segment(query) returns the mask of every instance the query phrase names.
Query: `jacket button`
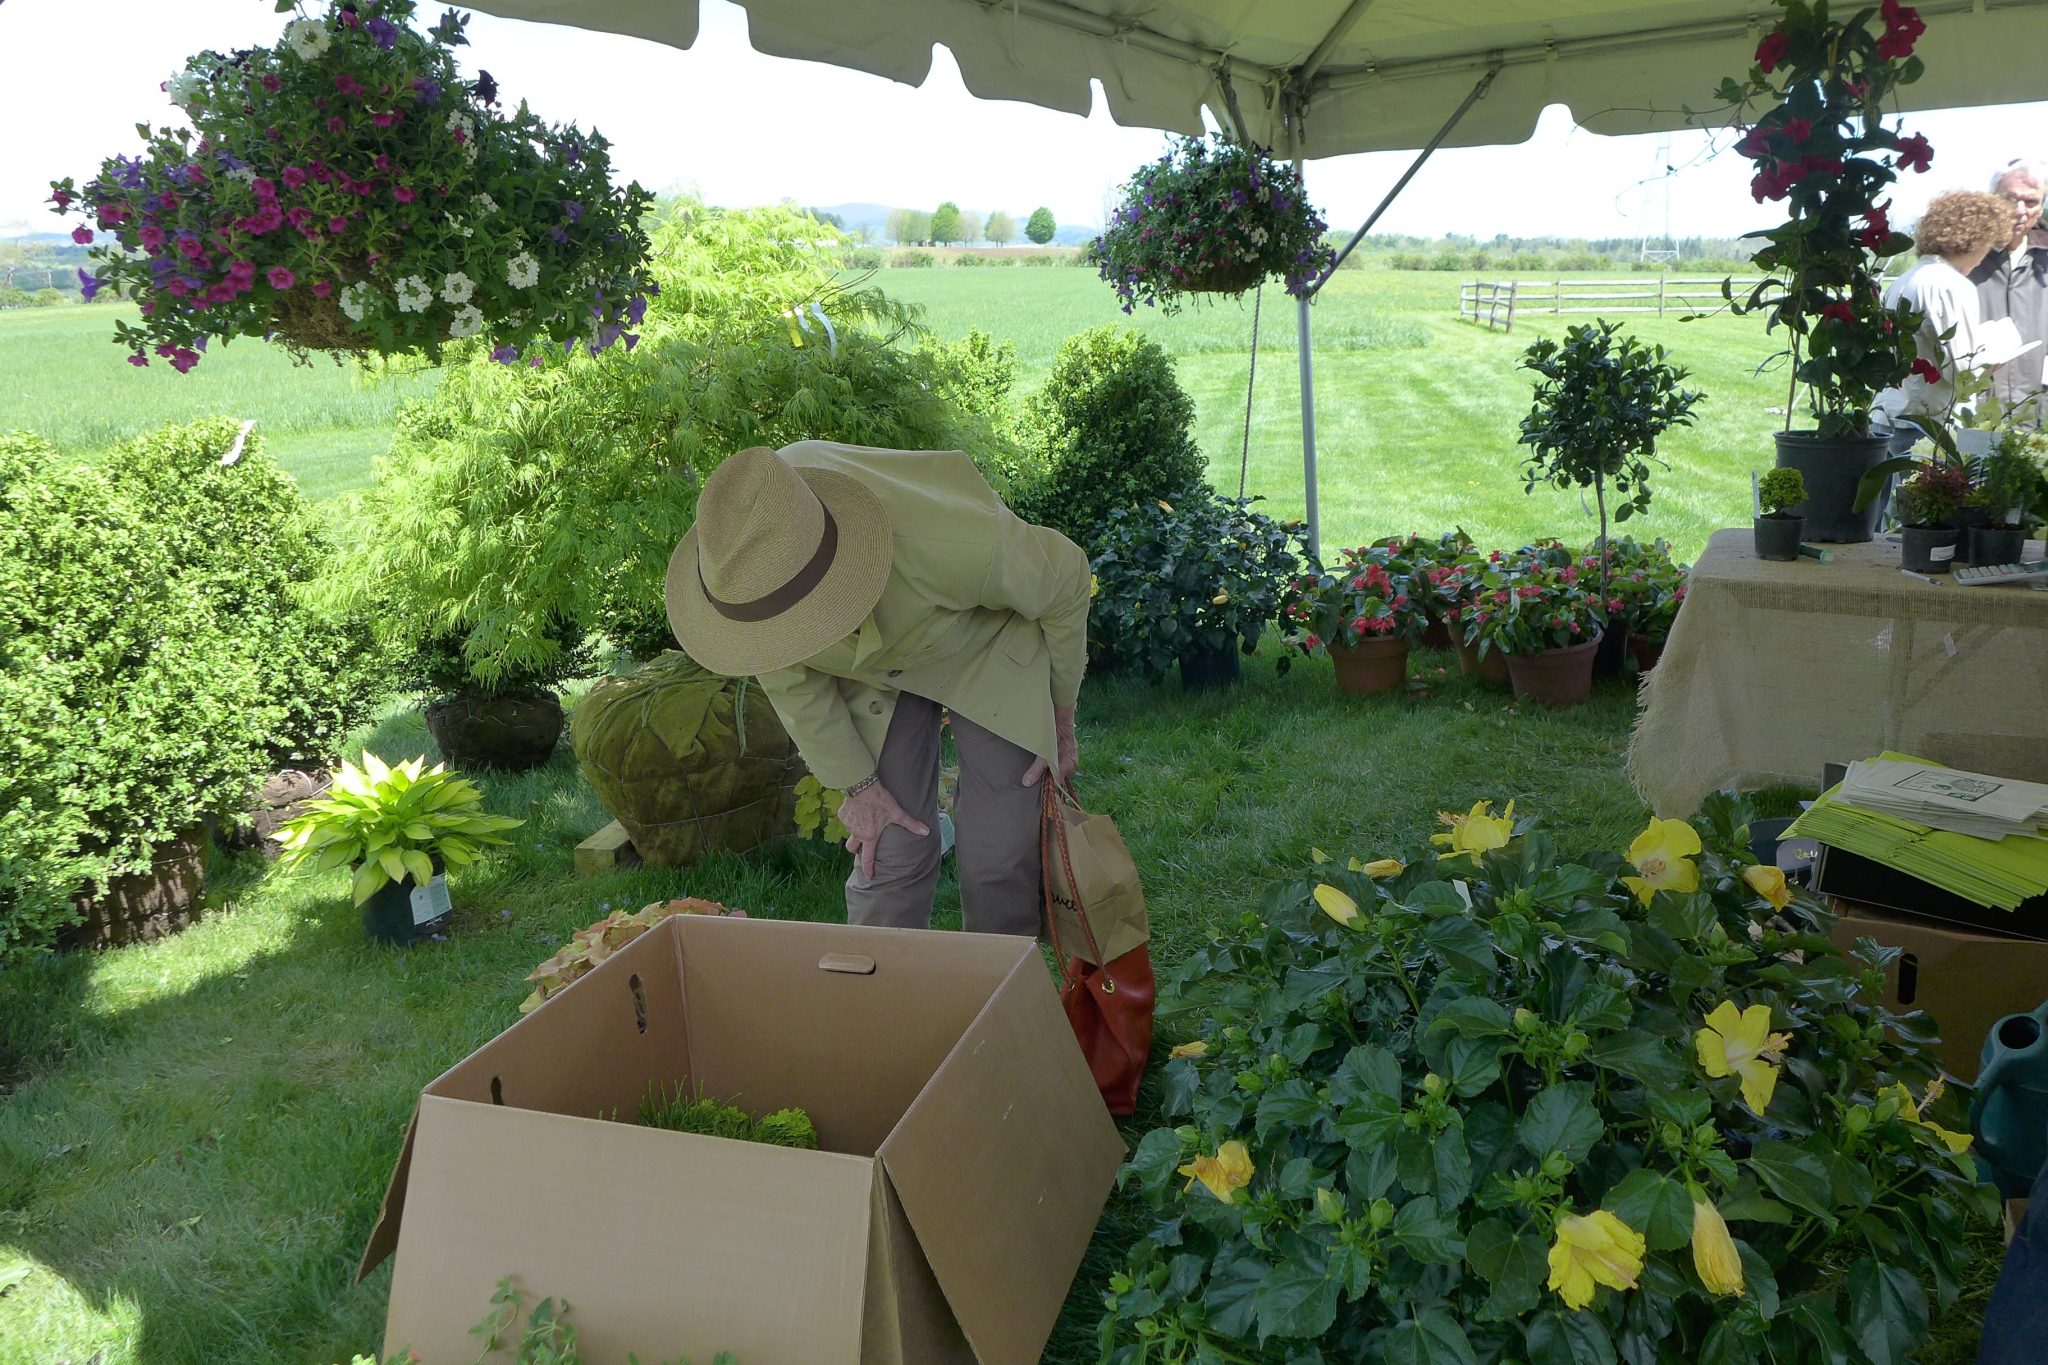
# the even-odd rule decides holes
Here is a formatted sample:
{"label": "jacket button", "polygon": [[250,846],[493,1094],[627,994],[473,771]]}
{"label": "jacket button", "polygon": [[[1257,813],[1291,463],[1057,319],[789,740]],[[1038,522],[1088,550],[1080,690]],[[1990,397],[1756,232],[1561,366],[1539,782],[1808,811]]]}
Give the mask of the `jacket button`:
{"label": "jacket button", "polygon": [[900,677],[904,671],[900,669],[897,669],[888,671],[887,676],[891,678]]}
{"label": "jacket button", "polygon": [[874,700],[870,702],[869,710],[872,715],[880,716],[884,710],[884,705],[882,701],[878,700]]}

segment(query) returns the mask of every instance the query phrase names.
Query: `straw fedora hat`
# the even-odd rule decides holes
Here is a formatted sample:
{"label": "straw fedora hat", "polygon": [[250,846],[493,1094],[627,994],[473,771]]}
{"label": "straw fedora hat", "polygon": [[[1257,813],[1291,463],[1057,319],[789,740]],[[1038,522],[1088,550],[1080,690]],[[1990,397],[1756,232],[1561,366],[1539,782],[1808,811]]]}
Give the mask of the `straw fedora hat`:
{"label": "straw fedora hat", "polygon": [[857,629],[882,595],[892,570],[893,542],[889,515],[877,496],[852,477],[830,470],[794,467],[767,447],[753,447],[732,455],[704,481],[695,522],[676,548],[666,574],[665,596],[668,621],[682,648],[703,667],[725,676],[748,676],[797,664]]}

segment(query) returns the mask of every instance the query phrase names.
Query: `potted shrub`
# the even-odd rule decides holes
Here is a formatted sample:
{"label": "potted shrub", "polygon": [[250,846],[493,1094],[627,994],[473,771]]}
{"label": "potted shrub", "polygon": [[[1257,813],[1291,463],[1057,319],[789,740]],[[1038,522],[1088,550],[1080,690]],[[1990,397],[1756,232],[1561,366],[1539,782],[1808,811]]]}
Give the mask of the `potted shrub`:
{"label": "potted shrub", "polygon": [[1408,652],[1422,640],[1427,609],[1411,592],[1412,565],[1401,557],[1405,542],[1396,540],[1342,551],[1341,564],[1320,574],[1307,595],[1309,631],[1295,640],[1306,649],[1311,638],[1331,654],[1339,690],[1361,693],[1382,693],[1402,690],[1406,682]]}
{"label": "potted shrub", "polygon": [[1450,566],[1442,566],[1431,576],[1433,596],[1449,608],[1447,617],[1462,672],[1484,685],[1504,689],[1512,686],[1505,657],[1482,629],[1491,613],[1495,595],[1504,591],[1513,567],[1504,553],[1496,548],[1483,557],[1474,555]]}
{"label": "potted shrub", "polygon": [[1207,293],[1239,294],[1275,274],[1284,277],[1288,293],[1299,295],[1315,281],[1335,256],[1323,239],[1327,224],[1308,202],[1299,170],[1256,146],[1246,146],[1218,134],[1211,137],[1178,137],[1164,156],[1139,168],[1124,185],[1122,202],[1112,211],[1107,228],[1086,247],[1085,258],[1118,293],[1124,313],[1131,313],[1139,301],[1173,314],[1186,296]]}
{"label": "potted shrub", "polygon": [[1519,443],[1532,448],[1524,464],[1525,493],[1540,485],[1593,490],[1599,523],[1599,537],[1595,544],[1601,593],[1607,590],[1608,493],[1614,494],[1614,520],[1623,522],[1649,509],[1649,468],[1658,438],[1672,427],[1692,424],[1692,410],[1704,395],[1681,386],[1689,371],[1669,364],[1663,346],[1646,346],[1632,336],[1619,334],[1620,323],[1602,321],[1569,327],[1563,341],[1541,338],[1526,350],[1520,365],[1538,375],[1531,412],[1521,420]]}
{"label": "potted shrub", "polygon": [[481,667],[468,655],[477,633],[469,629],[426,636],[414,643],[414,685],[423,693],[425,723],[443,759],[459,768],[525,771],[550,760],[564,727],[564,713],[554,685],[575,673],[585,661],[579,633],[557,617],[547,626],[546,641],[553,648],[540,662]]}
{"label": "potted shrub", "polygon": [[444,872],[478,861],[485,846],[508,844],[499,832],[525,823],[519,819],[485,812],[481,790],[442,765],[427,768],[424,756],[390,767],[366,749],[361,768],[344,761],[329,790],[273,836],[285,847],[279,867],[289,870],[309,864],[315,873],[352,868],[352,901],[360,907],[366,938],[403,947],[440,932],[451,913]]}
{"label": "potted shrub", "polygon": [[1960,465],[1942,462],[1923,463],[1900,487],[1896,498],[1901,519],[1901,568],[1922,573],[1946,573],[1952,568],[1959,531],[1950,523],[1972,489],[1968,471]]}
{"label": "potted shrub", "polygon": [[1455,606],[1446,609],[1434,587],[1432,571],[1464,562],[1475,556],[1473,541],[1461,527],[1431,538],[1413,534],[1399,541],[1389,541],[1389,546],[1409,567],[1410,590],[1421,604],[1425,615],[1425,625],[1420,645],[1424,649],[1452,651],[1455,647],[1449,620],[1455,613]]}
{"label": "potted shrub", "polygon": [[2048,436],[2009,427],[2000,433],[1990,454],[1982,461],[1982,479],[1971,496],[1979,500],[1987,515],[1983,524],[1969,528],[1969,562],[1979,565],[2015,563],[2021,560],[2029,527],[2040,521],[2037,511],[2048,499],[2048,478],[2044,478],[2042,457],[2048,454]]}
{"label": "potted shrub", "polygon": [[1177,498],[1112,510],[1093,564],[1096,587],[1090,618],[1090,637],[1156,682],[1178,663],[1183,686],[1194,690],[1237,680],[1240,655],[1253,653],[1266,626],[1278,618],[1308,561],[1301,523],[1281,523],[1251,509],[1256,499],[1228,499],[1200,487]]}
{"label": "potted shrub", "polygon": [[[1885,307],[1879,285],[1885,261],[1912,248],[1911,236],[1891,229],[1884,196],[1902,168],[1925,172],[1933,155],[1925,138],[1886,127],[1882,117],[1896,87],[1918,80],[1923,63],[1911,54],[1923,26],[1915,11],[1894,2],[1853,11],[1845,21],[1831,18],[1826,4],[1779,0],[1782,18],[1762,39],[1747,77],[1724,79],[1718,94],[1740,120],[1757,110],[1736,148],[1757,166],[1751,189],[1758,201],[1784,202],[1786,221],[1756,235],[1765,241],[1752,260],[1766,277],[1737,298],[1732,279],[1722,289],[1737,313],[1761,312],[1787,332],[1791,387],[1803,385],[1817,426],[1810,431],[1791,431],[1793,396],[1788,394],[1786,428],[1777,434],[1777,464],[1800,469],[1806,481],[1807,536],[1820,541],[1869,541],[1877,522],[1874,498],[1858,492],[1866,474],[1886,458],[1888,437],[1871,432],[1869,416],[1877,393],[1899,385],[1914,368],[1919,314],[1909,306]],[[1882,33],[1870,31],[1881,15]]]}
{"label": "potted shrub", "polygon": [[1623,536],[1610,542],[1607,610],[1609,634],[1622,634],[1639,673],[1652,670],[1662,653],[1687,592],[1688,567],[1673,560],[1669,543],[1660,539],[1646,544]]}
{"label": "potted shrub", "polygon": [[1803,475],[1797,467],[1779,467],[1766,472],[1758,481],[1757,492],[1761,512],[1753,519],[1754,552],[1758,559],[1787,562],[1797,559],[1807,520],[1798,510],[1806,501],[1806,489]]}
{"label": "potted shrub", "polygon": [[1594,660],[1606,621],[1605,600],[1590,592],[1577,565],[1569,563],[1559,567],[1527,559],[1502,587],[1483,594],[1474,605],[1474,624],[1481,638],[1505,657],[1515,697],[1558,709],[1578,705],[1590,697]]}
{"label": "potted shrub", "polygon": [[52,204],[86,216],[72,239],[96,245],[93,271],[80,273],[87,296],[109,287],[139,301],[143,317],[115,327],[136,366],[160,357],[181,373],[197,364],[209,340],[271,336],[295,352],[438,355],[445,342],[474,336],[504,361],[551,347],[628,345],[653,290],[640,220],[652,197],[638,186],[613,187],[606,139],[571,125],[549,125],[525,109],[502,111],[489,74],[464,81],[454,59],[467,19],[451,11],[426,32],[412,27],[413,0],[362,0],[291,20],[274,46],[229,54],[200,52],[164,87],[191,127],[141,128],[147,144],[140,157],[114,156],[86,183],[54,182]]}

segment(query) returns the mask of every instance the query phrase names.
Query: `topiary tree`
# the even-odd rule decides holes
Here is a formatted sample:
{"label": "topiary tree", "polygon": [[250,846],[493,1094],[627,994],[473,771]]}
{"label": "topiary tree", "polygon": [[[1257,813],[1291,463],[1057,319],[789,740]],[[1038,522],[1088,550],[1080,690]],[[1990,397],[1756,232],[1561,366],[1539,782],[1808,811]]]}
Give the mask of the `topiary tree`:
{"label": "topiary tree", "polygon": [[1054,217],[1049,208],[1041,206],[1030,215],[1024,229],[1026,237],[1033,243],[1041,246],[1050,243],[1056,234],[1057,226]]}
{"label": "topiary tree", "polygon": [[1172,498],[1204,478],[1205,462],[1193,439],[1194,405],[1177,381],[1171,357],[1139,330],[1107,324],[1068,338],[1060,347],[1044,386],[1027,401],[1024,416],[1025,442],[1040,468],[1012,501],[1023,516],[1061,531],[1083,547],[1092,549],[1111,510],[1140,501]]}

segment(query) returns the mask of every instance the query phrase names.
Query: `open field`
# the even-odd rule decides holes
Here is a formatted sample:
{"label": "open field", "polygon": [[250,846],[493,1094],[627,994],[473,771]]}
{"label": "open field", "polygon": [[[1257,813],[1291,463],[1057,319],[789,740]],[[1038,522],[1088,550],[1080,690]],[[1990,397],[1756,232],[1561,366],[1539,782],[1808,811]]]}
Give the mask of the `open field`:
{"label": "open field", "polygon": [[[1323,527],[1327,544],[1347,544],[1379,533],[1463,526],[1485,544],[1514,544],[1545,533],[1590,539],[1593,519],[1576,494],[1522,491],[1516,435],[1530,389],[1515,364],[1527,342],[1585,317],[1524,315],[1510,336],[1456,319],[1458,276],[1439,272],[1341,271],[1313,312]],[[114,310],[94,307],[0,313],[0,430],[28,426],[81,453],[167,420],[223,413],[260,420],[274,452],[315,498],[327,498],[365,481],[399,403],[432,380],[418,373],[369,378],[325,362],[295,368],[283,353],[244,341],[211,354],[191,375],[128,366],[110,340]],[[1689,557],[1712,530],[1748,517],[1747,470],[1768,464],[1783,382],[1753,371],[1768,350],[1760,321],[1721,316],[1688,323],[1675,316],[1627,318],[1636,334],[1668,346],[1708,395],[1697,427],[1668,437],[1651,515],[1632,530],[1669,538]],[[1087,269],[883,270],[875,278],[892,295],[922,308],[933,330],[949,338],[978,327],[1017,346],[1021,394],[1041,380],[1061,339],[1092,325],[1124,320],[1110,291]],[[1218,487],[1236,491],[1254,303],[1248,298],[1193,306],[1172,319],[1142,308],[1130,319],[1170,349],[1198,410],[1198,437]],[[1247,483],[1275,512],[1298,516],[1303,507],[1295,305],[1270,285],[1262,307]]]}

